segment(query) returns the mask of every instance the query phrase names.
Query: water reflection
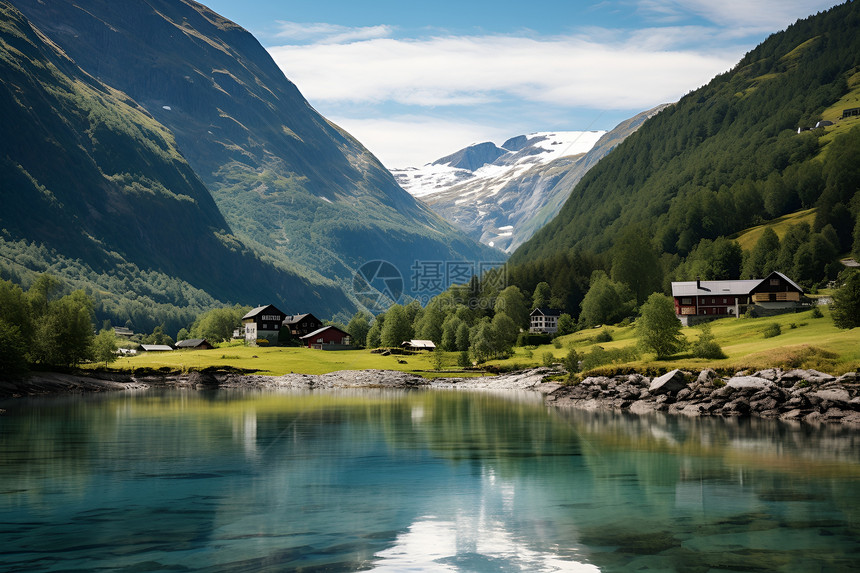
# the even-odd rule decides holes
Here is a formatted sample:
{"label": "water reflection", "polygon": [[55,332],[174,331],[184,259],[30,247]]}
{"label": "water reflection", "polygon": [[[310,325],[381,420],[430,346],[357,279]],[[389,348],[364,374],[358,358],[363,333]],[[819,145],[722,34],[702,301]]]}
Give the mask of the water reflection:
{"label": "water reflection", "polygon": [[0,418],[0,549],[10,570],[56,570],[106,568],[281,571],[299,569],[401,571],[405,569],[442,571],[855,570],[860,552],[860,458],[854,431],[832,426],[813,428],[763,420],[692,419],[546,409],[534,393],[515,399],[480,393],[379,391],[323,392],[163,392],[18,401],[1,405],[9,411]]}

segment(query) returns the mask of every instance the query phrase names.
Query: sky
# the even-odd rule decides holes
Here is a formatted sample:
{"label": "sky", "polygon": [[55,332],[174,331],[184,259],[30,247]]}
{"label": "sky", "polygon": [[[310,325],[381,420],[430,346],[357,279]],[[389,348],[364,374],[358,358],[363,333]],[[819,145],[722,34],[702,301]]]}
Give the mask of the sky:
{"label": "sky", "polygon": [[772,34],[801,19],[840,3],[832,0],[494,0],[411,2],[404,0],[203,0],[204,4],[253,33],[316,110],[355,136],[389,168],[418,167],[477,142],[492,141],[498,145],[516,135],[545,131],[609,130],[625,119],[665,102],[673,102],[731,68],[750,50]]}

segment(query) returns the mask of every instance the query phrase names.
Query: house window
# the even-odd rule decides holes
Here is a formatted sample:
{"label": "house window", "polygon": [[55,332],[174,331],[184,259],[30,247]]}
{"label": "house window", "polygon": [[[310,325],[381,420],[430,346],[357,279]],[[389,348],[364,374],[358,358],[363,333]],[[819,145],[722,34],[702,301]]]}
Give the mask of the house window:
{"label": "house window", "polygon": [[723,298],[722,300],[723,304],[726,304],[728,302],[726,298]]}
{"label": "house window", "polygon": [[685,305],[689,305],[692,304],[692,298],[690,297],[683,297],[681,300],[681,304]]}
{"label": "house window", "polygon": [[772,286],[779,286],[780,282],[778,278],[772,278],[771,280],[770,278],[769,284]]}

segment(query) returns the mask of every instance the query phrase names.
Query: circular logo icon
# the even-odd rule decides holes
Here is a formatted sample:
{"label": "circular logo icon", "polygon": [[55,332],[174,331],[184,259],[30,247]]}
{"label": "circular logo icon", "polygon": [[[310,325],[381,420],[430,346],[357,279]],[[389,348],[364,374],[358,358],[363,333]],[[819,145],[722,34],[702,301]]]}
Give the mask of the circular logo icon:
{"label": "circular logo icon", "polygon": [[354,273],[352,284],[354,294],[363,305],[373,312],[381,312],[386,310],[392,305],[398,302],[403,293],[404,281],[401,273],[394,265],[387,261],[381,260],[373,260],[365,263]]}

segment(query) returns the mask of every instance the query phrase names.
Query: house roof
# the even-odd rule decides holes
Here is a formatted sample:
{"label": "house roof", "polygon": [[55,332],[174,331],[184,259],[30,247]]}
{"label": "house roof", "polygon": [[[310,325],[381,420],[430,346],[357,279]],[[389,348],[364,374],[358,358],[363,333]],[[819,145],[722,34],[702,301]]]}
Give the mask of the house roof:
{"label": "house roof", "polygon": [[305,313],[303,314],[287,315],[284,320],[282,324],[291,324],[289,325],[295,324],[299,322],[305,318],[312,315],[309,313]]}
{"label": "house roof", "polygon": [[318,329],[310,333],[298,338],[303,339],[310,338],[330,329],[334,329],[343,334],[348,336],[350,334],[332,325],[328,325]]}
{"label": "house roof", "polygon": [[748,295],[751,290],[762,282],[761,278],[752,280],[729,280],[707,281],[692,281],[672,282],[672,295],[675,297],[687,296]]}
{"label": "house roof", "polygon": [[260,306],[253,309],[247,313],[242,317],[242,320],[254,318],[260,314],[268,309],[271,309],[281,315],[283,315],[283,313],[271,304],[270,305]]}
{"label": "house roof", "polygon": [[530,316],[535,316],[536,312],[545,316],[559,316],[561,313],[561,311],[553,309],[543,307],[541,308],[536,308],[531,311]]}
{"label": "house roof", "polygon": [[207,341],[204,339],[188,339],[177,342],[175,346],[178,348],[183,347],[195,347],[201,345]]}
{"label": "house roof", "polygon": [[140,348],[145,351],[172,351],[175,349],[168,345],[141,344]]}
{"label": "house roof", "polygon": [[402,342],[400,346],[409,346],[413,348],[418,348],[435,349],[437,345],[430,340],[411,339],[411,340]]}
{"label": "house roof", "polygon": [[726,296],[748,295],[759,286],[763,284],[773,276],[777,275],[799,291],[803,293],[803,289],[782,273],[776,270],[763,279],[731,280],[701,281],[685,281],[672,283],[672,293],[674,297],[721,295]]}
{"label": "house roof", "polygon": [[767,280],[769,280],[772,276],[776,275],[785,281],[790,285],[797,290],[802,293],[804,292],[802,288],[784,274],[778,271],[774,271],[769,275],[759,281],[759,285],[762,284]]}

